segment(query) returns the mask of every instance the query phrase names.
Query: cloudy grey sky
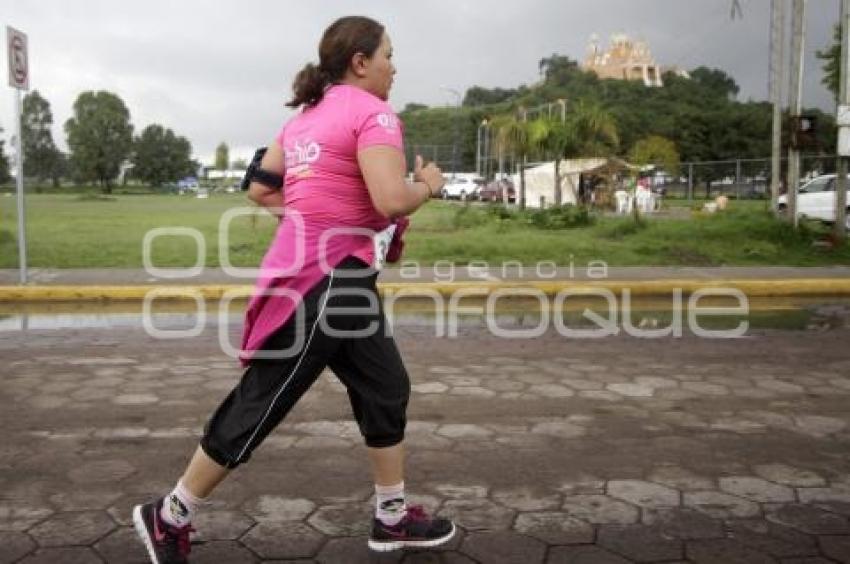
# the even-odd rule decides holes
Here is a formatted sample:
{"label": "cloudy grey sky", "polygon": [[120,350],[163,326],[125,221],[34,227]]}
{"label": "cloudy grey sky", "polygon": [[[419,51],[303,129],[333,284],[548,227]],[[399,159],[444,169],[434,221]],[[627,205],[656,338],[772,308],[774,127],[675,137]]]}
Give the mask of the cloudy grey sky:
{"label": "cloudy grey sky", "polygon": [[[55,119],[54,137],[61,148],[66,146],[62,124],[70,117],[73,101],[82,90],[105,89],[119,94],[128,106],[136,131],[157,122],[191,139],[196,156],[208,162],[217,143],[228,142],[233,156],[248,156],[252,148],[269,141],[290,112],[284,106],[293,76],[306,62],[317,59],[316,48],[322,31],[334,18],[352,13],[369,15],[385,23],[394,44],[398,73],[390,101],[398,111],[409,101],[434,105],[455,103],[447,88],[463,91],[472,85],[511,87],[537,80],[537,61],[554,52],[582,60],[590,37],[595,32],[606,45],[611,34],[621,32],[647,41],[658,64],[691,68],[701,65],[721,68],[733,76],[741,87],[739,99],[767,99],[770,0],[740,0],[744,18],[730,19],[731,0],[438,0],[418,2],[391,0],[348,2],[342,0],[297,2],[279,0],[205,1],[155,0],[124,2],[113,0],[0,0],[1,22],[29,34],[31,85],[50,101]],[[831,27],[838,19],[839,0],[808,0],[804,104],[832,110],[832,97],[821,84],[821,63],[813,55],[831,42]],[[8,86],[0,99],[0,123],[7,141],[14,129],[14,93]]]}

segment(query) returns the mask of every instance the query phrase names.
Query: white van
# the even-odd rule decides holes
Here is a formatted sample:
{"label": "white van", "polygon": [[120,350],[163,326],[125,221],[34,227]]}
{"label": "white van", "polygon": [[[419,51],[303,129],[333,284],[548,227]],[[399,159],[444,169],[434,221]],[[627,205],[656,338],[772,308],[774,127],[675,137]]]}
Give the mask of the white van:
{"label": "white van", "polygon": [[469,200],[478,198],[478,193],[482,184],[484,183],[484,179],[472,174],[467,174],[459,173],[449,178],[443,188],[442,195],[443,199],[450,199]]}
{"label": "white van", "polygon": [[[818,219],[827,222],[834,222],[836,217],[835,202],[835,188],[836,174],[827,174],[815,178],[799,188],[797,198],[797,216]],[[780,213],[785,213],[787,209],[787,194],[782,194],[777,200],[777,208]],[[846,227],[850,231],[850,205],[848,205],[848,213],[845,221]],[[850,174],[847,181],[850,187]]]}

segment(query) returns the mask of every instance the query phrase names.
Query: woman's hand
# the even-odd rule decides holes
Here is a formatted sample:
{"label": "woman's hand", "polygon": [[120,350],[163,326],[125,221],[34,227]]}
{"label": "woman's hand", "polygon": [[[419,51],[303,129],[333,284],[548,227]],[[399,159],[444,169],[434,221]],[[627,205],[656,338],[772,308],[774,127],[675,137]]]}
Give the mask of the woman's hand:
{"label": "woman's hand", "polygon": [[427,186],[432,197],[439,196],[445,183],[441,169],[433,162],[424,165],[424,160],[421,155],[416,155],[415,160],[413,178],[415,182],[422,182]]}

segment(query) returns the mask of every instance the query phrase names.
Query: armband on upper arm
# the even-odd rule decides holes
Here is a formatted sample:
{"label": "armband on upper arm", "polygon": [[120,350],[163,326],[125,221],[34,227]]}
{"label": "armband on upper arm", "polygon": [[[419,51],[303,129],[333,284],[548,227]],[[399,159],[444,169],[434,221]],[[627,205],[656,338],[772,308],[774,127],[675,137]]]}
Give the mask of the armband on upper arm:
{"label": "armband on upper arm", "polygon": [[283,178],[280,174],[263,169],[260,166],[263,157],[267,151],[267,147],[262,147],[257,149],[243,177],[241,184],[241,190],[245,191],[249,189],[251,182],[257,182],[273,189],[281,189],[283,185]]}

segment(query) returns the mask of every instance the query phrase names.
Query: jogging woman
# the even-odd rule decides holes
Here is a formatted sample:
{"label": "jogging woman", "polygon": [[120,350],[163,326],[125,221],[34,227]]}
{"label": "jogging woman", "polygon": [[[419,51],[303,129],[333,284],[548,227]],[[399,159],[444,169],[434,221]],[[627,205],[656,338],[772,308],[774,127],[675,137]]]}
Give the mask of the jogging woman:
{"label": "jogging woman", "polygon": [[401,123],[386,102],[393,81],[392,46],[382,25],[366,17],[344,17],[327,27],[319,46],[319,65],[308,64],[296,77],[289,107],[304,109],[285,124],[264,155],[249,190],[249,197],[282,218],[262,265],[262,271],[246,314],[241,360],[246,369],[240,381],[207,421],[199,447],[172,492],[159,500],[133,508],[133,522],[154,563],[187,562],[192,517],[228,473],[247,460],[264,438],[276,427],[326,367],[330,367],[347,388],[354,415],[365,440],[374,475],[376,510],[368,546],[383,552],[407,546],[430,547],[447,542],[456,532],[452,521],[429,517],[421,507],[405,504],[403,473],[403,442],[410,385],[407,372],[386,323],[374,283],[386,251],[397,254],[407,216],[440,192],[444,181],[440,170],[416,157],[413,182],[407,182]]}

